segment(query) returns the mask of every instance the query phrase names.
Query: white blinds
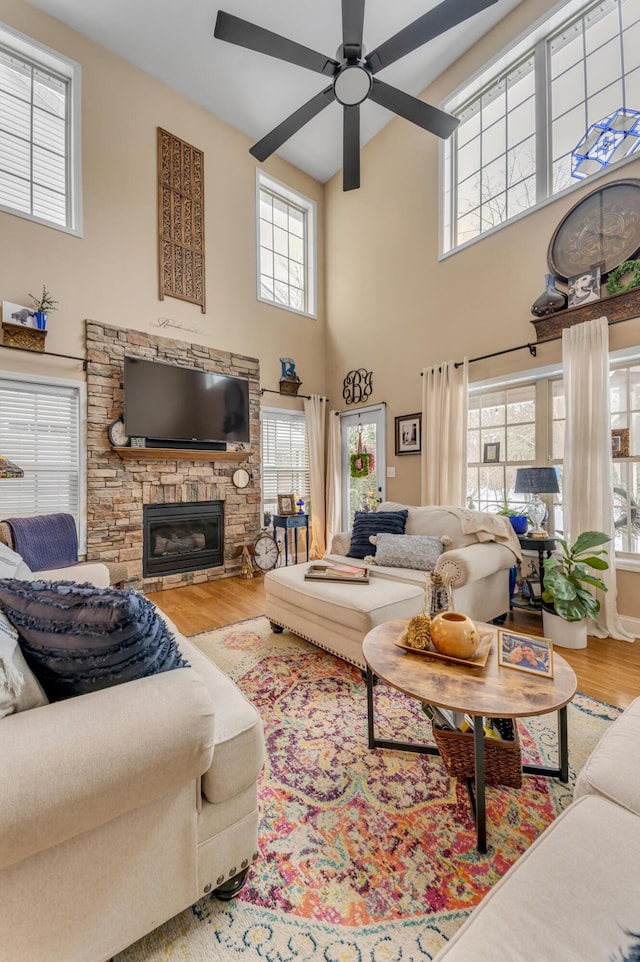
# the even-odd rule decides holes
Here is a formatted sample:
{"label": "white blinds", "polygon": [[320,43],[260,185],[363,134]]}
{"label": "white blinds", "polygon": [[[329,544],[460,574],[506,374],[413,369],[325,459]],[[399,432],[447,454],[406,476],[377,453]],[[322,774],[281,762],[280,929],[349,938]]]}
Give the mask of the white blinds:
{"label": "white blinds", "polygon": [[57,512],[67,512],[74,515],[80,536],[80,441],[79,437],[80,407],[78,388],[21,382],[0,378],[0,452],[23,469],[25,474],[23,479],[0,479],[0,518]]}
{"label": "white blinds", "polygon": [[0,205],[64,226],[69,222],[68,158],[69,154],[69,79],[60,76],[0,45]]}
{"label": "white blinds", "polygon": [[274,512],[277,508],[277,495],[293,493],[302,497],[305,501],[309,501],[309,467],[306,436],[306,425],[303,413],[280,411],[262,411],[262,466],[263,504],[265,509]]}

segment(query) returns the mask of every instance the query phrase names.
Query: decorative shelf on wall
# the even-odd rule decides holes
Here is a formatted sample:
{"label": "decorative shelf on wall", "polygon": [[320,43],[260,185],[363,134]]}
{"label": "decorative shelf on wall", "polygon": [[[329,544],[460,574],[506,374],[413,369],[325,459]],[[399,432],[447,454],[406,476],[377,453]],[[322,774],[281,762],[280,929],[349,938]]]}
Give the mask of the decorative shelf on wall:
{"label": "decorative shelf on wall", "polygon": [[3,338],[2,342],[4,346],[35,352],[44,352],[47,331],[17,324],[8,323],[3,321],[2,326]]}
{"label": "decorative shelf on wall", "polygon": [[154,460],[183,461],[206,461],[215,462],[219,461],[236,462],[247,460],[252,452],[211,451],[186,449],[145,448],[128,446],[124,447],[117,447],[112,445],[111,449],[124,461],[131,461],[135,460],[142,461]]}
{"label": "decorative shelf on wall", "polygon": [[597,301],[560,311],[542,318],[532,318],[531,323],[535,326],[537,341],[542,341],[560,335],[564,329],[605,315],[610,322],[626,320],[640,315],[640,287],[612,295],[603,296]]}

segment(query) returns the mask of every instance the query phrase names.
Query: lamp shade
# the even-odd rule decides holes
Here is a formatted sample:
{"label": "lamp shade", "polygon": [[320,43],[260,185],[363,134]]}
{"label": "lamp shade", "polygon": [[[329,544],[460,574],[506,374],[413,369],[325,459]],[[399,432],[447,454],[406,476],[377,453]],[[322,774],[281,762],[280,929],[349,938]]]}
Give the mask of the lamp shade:
{"label": "lamp shade", "polygon": [[551,467],[533,467],[527,468],[517,469],[514,493],[532,494],[549,493],[559,493],[559,487],[556,469]]}
{"label": "lamp shade", "polygon": [[20,467],[0,454],[0,479],[7,478],[24,478],[24,471]]}

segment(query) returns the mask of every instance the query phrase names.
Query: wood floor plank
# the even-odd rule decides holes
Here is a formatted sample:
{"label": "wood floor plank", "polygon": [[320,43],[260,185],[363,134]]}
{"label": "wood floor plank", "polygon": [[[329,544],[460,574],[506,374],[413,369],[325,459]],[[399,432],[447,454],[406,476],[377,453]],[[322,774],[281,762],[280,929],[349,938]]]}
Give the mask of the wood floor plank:
{"label": "wood floor plank", "polygon": [[[249,580],[236,577],[216,580],[197,585],[150,593],[149,597],[169,616],[184,634],[190,635],[264,614],[264,587],[262,575]],[[587,648],[582,650],[559,649],[560,654],[572,665],[578,679],[578,690],[613,705],[625,707],[640,694],[640,640],[633,643],[590,637]],[[539,636],[543,634],[540,614],[518,608],[508,615],[506,626],[525,633]]]}

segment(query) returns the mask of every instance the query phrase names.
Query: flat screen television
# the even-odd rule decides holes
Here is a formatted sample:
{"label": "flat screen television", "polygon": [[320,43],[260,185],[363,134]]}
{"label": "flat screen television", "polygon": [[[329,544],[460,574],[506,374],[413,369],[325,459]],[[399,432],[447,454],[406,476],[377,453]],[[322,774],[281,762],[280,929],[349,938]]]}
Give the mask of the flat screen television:
{"label": "flat screen television", "polygon": [[249,393],[248,380],[244,378],[203,371],[162,362],[127,356],[124,359],[124,412],[125,428],[129,436],[161,441],[202,442],[249,442]]}

